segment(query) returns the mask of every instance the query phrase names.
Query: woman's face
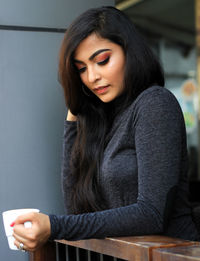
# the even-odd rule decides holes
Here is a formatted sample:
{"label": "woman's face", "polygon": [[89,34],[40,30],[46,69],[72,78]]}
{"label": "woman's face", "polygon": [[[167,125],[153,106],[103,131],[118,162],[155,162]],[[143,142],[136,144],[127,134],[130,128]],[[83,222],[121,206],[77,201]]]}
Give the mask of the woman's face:
{"label": "woman's face", "polygon": [[93,33],[81,42],[77,48],[74,57],[76,66],[79,72],[82,82],[101,100],[106,103],[112,101],[122,93],[124,88],[124,77],[125,57],[123,49],[119,45],[112,42],[106,39],[100,37]]}

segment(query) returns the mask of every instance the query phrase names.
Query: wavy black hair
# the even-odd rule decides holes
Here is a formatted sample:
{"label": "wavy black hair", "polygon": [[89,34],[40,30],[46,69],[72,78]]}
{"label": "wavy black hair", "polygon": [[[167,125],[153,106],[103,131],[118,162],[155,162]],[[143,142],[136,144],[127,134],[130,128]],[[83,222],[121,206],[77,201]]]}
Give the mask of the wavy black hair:
{"label": "wavy black hair", "polygon": [[[143,39],[136,30],[133,24],[125,14],[114,7],[107,6],[105,7],[93,8],[88,10],[79,16],[70,26],[67,30],[60,50],[59,73],[59,77],[64,90],[66,104],[72,113],[77,116],[77,134],[75,142],[73,146],[71,161],[71,187],[72,191],[70,201],[71,212],[75,214],[87,212],[92,212],[105,209],[106,205],[103,199],[99,183],[99,169],[103,151],[106,145],[106,138],[113,121],[115,113],[107,113],[108,109],[114,112],[119,111],[119,106],[122,110],[143,91],[153,85],[164,86],[164,78],[162,69],[157,59]],[[121,46],[125,55],[124,88],[123,99],[120,100],[121,108],[119,103],[113,103],[105,104],[91,92],[90,96],[86,96],[83,91],[80,76],[74,63],[74,57],[76,49],[82,41],[94,32],[98,36]]]}

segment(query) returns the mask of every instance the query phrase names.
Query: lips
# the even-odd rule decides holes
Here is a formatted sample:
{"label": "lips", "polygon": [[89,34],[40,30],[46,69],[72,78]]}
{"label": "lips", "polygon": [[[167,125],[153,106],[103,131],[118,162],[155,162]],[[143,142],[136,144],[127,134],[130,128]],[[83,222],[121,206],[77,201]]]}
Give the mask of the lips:
{"label": "lips", "polygon": [[109,85],[105,85],[107,86],[101,86],[94,88],[94,91],[99,94],[103,94],[103,93],[107,92],[107,91],[109,87]]}

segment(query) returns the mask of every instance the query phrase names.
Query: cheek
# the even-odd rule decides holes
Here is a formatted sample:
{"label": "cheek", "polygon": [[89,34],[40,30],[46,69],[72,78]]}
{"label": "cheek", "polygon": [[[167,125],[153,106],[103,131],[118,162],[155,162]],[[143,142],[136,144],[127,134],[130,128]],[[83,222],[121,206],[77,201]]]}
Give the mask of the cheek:
{"label": "cheek", "polygon": [[87,77],[87,73],[82,73],[84,74],[80,74],[80,78],[82,82],[85,86],[91,90],[92,90],[92,86],[90,82],[89,82]]}
{"label": "cheek", "polygon": [[121,64],[113,62],[109,64],[105,73],[107,74],[109,78],[117,82],[122,81],[123,81],[124,77],[124,64]]}
{"label": "cheek", "polygon": [[86,78],[87,80],[85,73],[81,74],[80,73],[80,78],[82,82],[86,85],[87,85],[86,82],[87,84]]}

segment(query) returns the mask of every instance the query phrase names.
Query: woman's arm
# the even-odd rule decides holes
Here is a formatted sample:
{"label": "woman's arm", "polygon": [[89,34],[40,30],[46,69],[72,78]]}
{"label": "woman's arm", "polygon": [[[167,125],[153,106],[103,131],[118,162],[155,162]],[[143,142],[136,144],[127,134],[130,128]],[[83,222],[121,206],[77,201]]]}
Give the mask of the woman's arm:
{"label": "woman's arm", "polygon": [[61,171],[62,191],[63,196],[65,205],[65,209],[69,211],[70,207],[68,200],[70,196],[70,194],[69,196],[70,191],[67,186],[70,186],[70,179],[69,177],[71,172],[71,168],[70,164],[71,158],[72,148],[76,138],[77,132],[77,125],[76,116],[74,116],[68,109],[68,113],[66,119],[64,123],[64,127],[63,144],[62,154]]}
{"label": "woman's arm", "polygon": [[[134,113],[135,135],[135,139],[138,169],[138,198],[136,203],[131,205],[92,213],[88,213],[77,215],[49,215],[51,228],[51,232],[50,239],[61,239],[76,240],[90,238],[103,238],[107,236],[128,236],[154,234],[158,234],[163,233],[164,227],[164,222],[169,195],[179,181],[181,173],[183,172],[182,159],[185,149],[185,131],[183,118],[179,107],[174,97],[169,94],[165,95],[151,92],[153,94],[140,99]],[[173,202],[177,199],[172,197]]]}
{"label": "woman's arm", "polygon": [[151,95],[147,95],[140,99],[134,113],[135,129],[135,139],[138,169],[138,196],[137,203],[127,206],[93,213],[89,213],[78,215],[64,215],[62,216],[50,215],[51,227],[51,239],[59,239],[63,238],[71,240],[75,240],[89,238],[100,238],[108,236],[122,236],[139,235],[163,233],[164,229],[164,222],[166,218],[166,209],[168,208],[170,214],[171,207],[168,207],[169,199],[174,203],[175,199],[173,192],[175,187],[178,183],[183,171],[182,166],[182,158],[186,149],[184,122],[181,111],[175,98],[169,93],[165,91],[165,95],[161,90],[161,94],[152,92]]}

